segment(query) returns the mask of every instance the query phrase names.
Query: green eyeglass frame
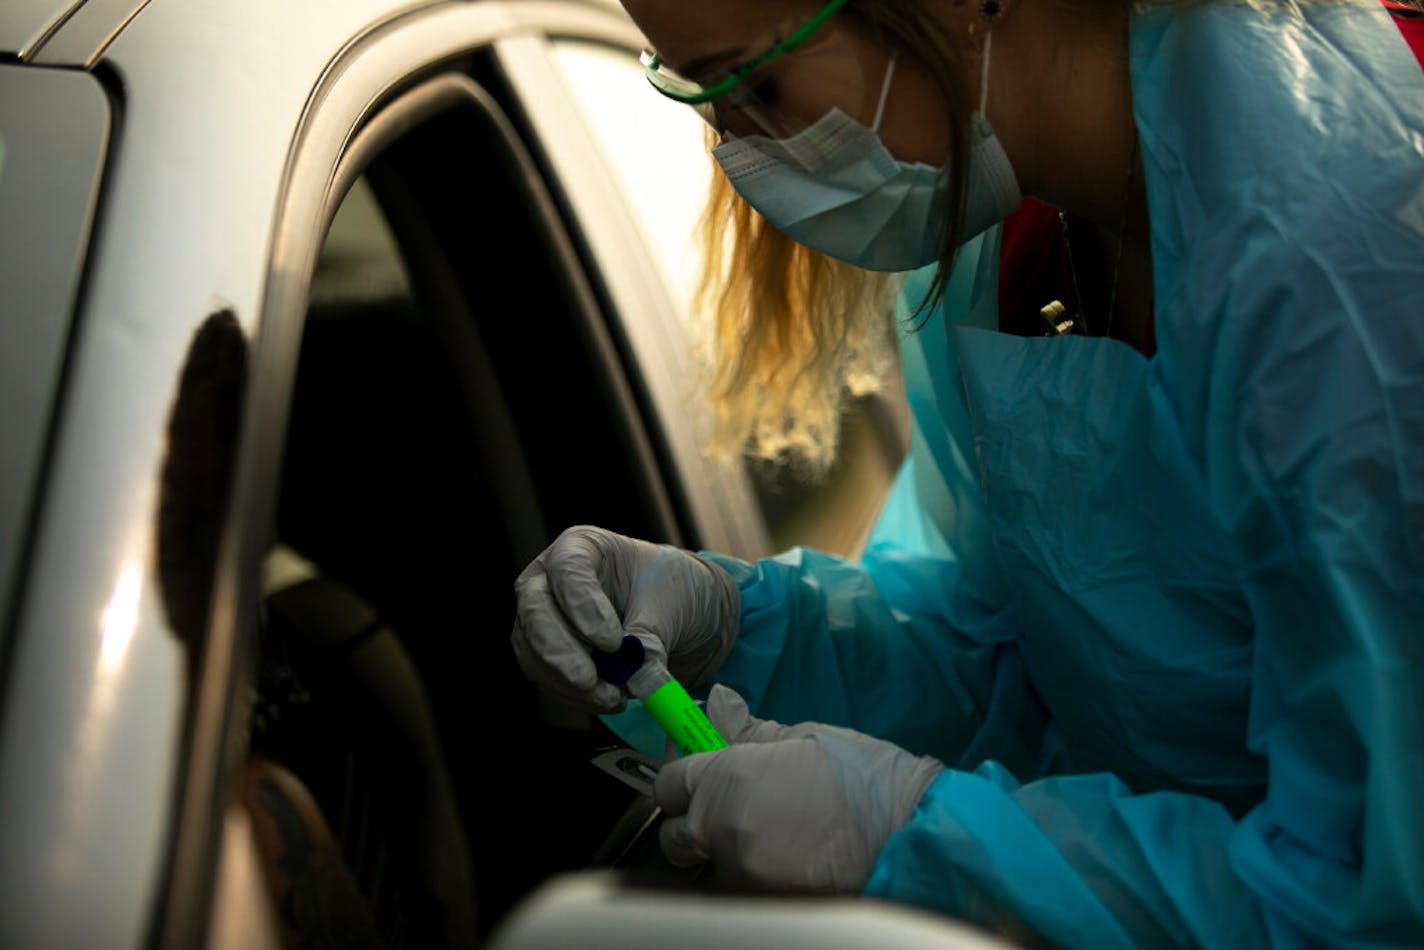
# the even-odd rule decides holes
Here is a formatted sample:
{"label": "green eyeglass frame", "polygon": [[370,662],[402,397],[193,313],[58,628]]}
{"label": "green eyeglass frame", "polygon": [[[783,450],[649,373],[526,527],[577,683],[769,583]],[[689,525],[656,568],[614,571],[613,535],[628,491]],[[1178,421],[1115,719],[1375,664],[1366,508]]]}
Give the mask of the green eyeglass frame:
{"label": "green eyeglass frame", "polygon": [[788,37],[732,70],[725,78],[709,88],[703,88],[691,82],[661,71],[663,64],[657,53],[646,49],[640,58],[649,81],[660,94],[679,102],[691,105],[707,104],[726,95],[737,87],[750,75],[773,60],[798,48],[833,15],[847,4],[850,0],[829,0],[822,9]]}

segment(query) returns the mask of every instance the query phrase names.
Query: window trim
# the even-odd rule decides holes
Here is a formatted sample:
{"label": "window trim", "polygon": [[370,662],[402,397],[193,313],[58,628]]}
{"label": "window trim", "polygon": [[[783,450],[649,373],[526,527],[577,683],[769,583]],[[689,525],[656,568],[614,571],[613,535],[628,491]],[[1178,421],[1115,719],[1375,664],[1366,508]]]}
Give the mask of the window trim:
{"label": "window trim", "polygon": [[627,255],[621,250],[630,244],[646,243],[641,227],[622,199],[621,185],[601,162],[589,162],[586,157],[602,149],[567,86],[549,43],[552,38],[599,43],[637,55],[633,44],[610,37],[584,37],[550,29],[546,35],[510,35],[495,42],[495,51],[528,128],[527,137],[537,150],[548,179],[564,190],[558,195],[589,263],[589,271],[597,276],[609,310],[622,321],[613,327],[625,349],[648,416],[658,422],[655,437],[671,483],[689,489],[676,502],[694,546],[750,559],[774,553],[747,475],[740,467],[728,471],[706,455],[701,437],[710,419],[690,419],[688,382],[696,374],[676,309],[649,247],[645,255]]}
{"label": "window trim", "polygon": [[411,10],[371,27],[335,54],[312,91],[293,140],[274,213],[237,464],[212,593],[211,619],[193,684],[183,740],[166,878],[153,919],[152,944],[185,947],[206,945],[222,851],[221,829],[241,765],[248,690],[256,677],[250,646],[260,582],[260,553],[271,538],[287,416],[302,338],[308,289],[332,214],[349,185],[337,173],[364,129],[413,84],[502,39],[520,36],[567,35],[636,47],[639,34],[619,11],[532,0],[517,4],[491,2],[447,4]]}
{"label": "window trim", "polygon": [[308,288],[334,209],[335,172],[361,130],[415,79],[444,63],[486,46],[516,28],[503,5],[492,3],[429,8],[383,23],[351,41],[329,64],[311,95],[294,139],[275,214],[233,487],[212,593],[211,619],[190,696],[166,881],[153,922],[155,946],[206,946],[222,852],[222,827],[241,765],[247,689],[256,677],[250,647],[260,582],[260,551],[266,546],[273,521],[285,425],[301,341]]}

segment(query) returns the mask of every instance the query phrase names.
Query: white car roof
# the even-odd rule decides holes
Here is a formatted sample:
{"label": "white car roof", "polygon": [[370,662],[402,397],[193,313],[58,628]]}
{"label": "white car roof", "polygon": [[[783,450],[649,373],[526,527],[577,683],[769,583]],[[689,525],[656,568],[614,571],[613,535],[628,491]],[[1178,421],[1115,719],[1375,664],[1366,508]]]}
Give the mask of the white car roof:
{"label": "white car roof", "polygon": [[[164,0],[5,0],[0,6],[0,55],[14,56],[23,61],[62,66],[91,66],[94,59],[129,21],[150,6],[156,8],[148,13],[152,16],[164,7]],[[388,6],[393,10],[419,6],[419,0],[389,0]],[[619,10],[619,0],[585,0],[593,6]]]}
{"label": "white car roof", "polygon": [[71,8],[77,6],[76,0],[7,0],[0,8],[0,53],[22,56],[35,47],[51,28],[60,21]]}

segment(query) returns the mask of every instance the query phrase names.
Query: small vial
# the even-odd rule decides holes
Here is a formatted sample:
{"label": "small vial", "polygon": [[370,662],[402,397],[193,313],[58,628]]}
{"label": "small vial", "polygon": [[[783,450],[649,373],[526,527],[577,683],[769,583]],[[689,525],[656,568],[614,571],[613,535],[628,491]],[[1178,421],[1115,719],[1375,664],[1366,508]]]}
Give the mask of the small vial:
{"label": "small vial", "polygon": [[631,694],[642,701],[645,708],[673,742],[680,754],[687,755],[726,748],[728,744],[703,711],[661,662],[646,657],[642,643],[636,636],[626,634],[618,652],[595,656],[595,663],[603,679],[616,685],[626,685]]}

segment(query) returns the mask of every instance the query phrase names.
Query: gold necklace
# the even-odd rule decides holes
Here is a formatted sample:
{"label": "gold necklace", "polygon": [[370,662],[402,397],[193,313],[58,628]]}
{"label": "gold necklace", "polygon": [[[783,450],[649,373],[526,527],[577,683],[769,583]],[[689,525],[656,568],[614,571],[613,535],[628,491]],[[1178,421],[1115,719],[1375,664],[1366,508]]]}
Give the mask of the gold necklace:
{"label": "gold necklace", "polygon": [[[1131,197],[1139,141],[1134,124],[1133,146],[1129,159],[1117,243],[1107,316],[1103,336],[1110,337],[1115,310],[1126,224]],[[1086,314],[1069,314],[1065,305],[1056,298],[1040,310],[1040,315],[1048,326],[1047,335],[1053,336],[1073,333],[1090,334]],[[1080,289],[1070,236],[1067,213],[1060,209],[1059,217],[1064,243],[1067,251],[1074,294],[1081,310],[1085,310],[1085,300]]]}

